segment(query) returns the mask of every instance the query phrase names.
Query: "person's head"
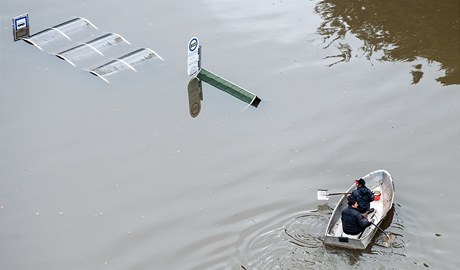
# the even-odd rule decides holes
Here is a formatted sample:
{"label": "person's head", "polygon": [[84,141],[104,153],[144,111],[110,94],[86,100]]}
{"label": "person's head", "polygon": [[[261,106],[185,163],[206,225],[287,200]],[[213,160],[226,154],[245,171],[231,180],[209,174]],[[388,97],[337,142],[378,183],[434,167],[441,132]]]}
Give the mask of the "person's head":
{"label": "person's head", "polygon": [[351,199],[353,200],[349,200],[348,203],[348,205],[354,208],[357,208],[358,207],[358,203],[357,200]]}
{"label": "person's head", "polygon": [[362,178],[358,180],[355,180],[355,183],[357,187],[365,186],[366,183],[365,182]]}

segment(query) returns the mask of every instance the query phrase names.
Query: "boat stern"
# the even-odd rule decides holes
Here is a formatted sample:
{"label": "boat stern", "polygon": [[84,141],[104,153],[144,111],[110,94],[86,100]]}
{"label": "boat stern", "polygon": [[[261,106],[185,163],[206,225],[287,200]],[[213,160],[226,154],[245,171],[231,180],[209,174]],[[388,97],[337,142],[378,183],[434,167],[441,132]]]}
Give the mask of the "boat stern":
{"label": "boat stern", "polygon": [[327,246],[329,246],[343,248],[349,249],[362,250],[366,249],[368,243],[364,243],[361,239],[357,239],[352,237],[344,236],[339,237],[335,236],[326,236],[323,243]]}

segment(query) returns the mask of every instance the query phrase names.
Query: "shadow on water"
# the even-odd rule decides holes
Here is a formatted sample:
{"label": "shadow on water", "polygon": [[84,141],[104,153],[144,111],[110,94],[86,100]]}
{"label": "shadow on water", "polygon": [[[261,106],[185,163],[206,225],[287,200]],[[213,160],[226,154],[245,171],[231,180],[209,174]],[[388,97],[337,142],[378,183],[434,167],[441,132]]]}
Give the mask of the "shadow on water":
{"label": "shadow on water", "polygon": [[[459,0],[433,1],[425,1],[421,2],[416,0],[401,1],[391,0],[384,1],[358,0],[343,1],[339,0],[323,0],[316,5],[315,10],[324,20],[316,31],[324,38],[325,48],[334,46],[339,50],[338,54],[325,57],[335,59],[331,66],[351,60],[353,56],[365,56],[368,60],[375,59],[382,62],[412,62],[420,58],[426,59],[428,63],[437,62],[446,75],[435,79],[443,85],[460,84],[460,4]],[[422,64],[414,64],[412,73],[412,84],[417,84],[423,77]],[[359,39],[363,43],[357,48],[349,43],[350,34]]]}

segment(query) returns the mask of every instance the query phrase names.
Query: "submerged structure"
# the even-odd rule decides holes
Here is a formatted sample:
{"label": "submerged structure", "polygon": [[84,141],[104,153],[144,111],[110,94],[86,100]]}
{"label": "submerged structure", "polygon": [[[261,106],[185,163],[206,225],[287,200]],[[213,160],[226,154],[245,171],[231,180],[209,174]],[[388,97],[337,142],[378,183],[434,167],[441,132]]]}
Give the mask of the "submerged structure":
{"label": "submerged structure", "polygon": [[[44,52],[52,54],[65,61],[75,67],[89,72],[109,83],[108,77],[122,71],[129,70],[136,72],[135,66],[148,61],[165,61],[156,52],[148,48],[133,48],[130,42],[117,33],[108,33],[100,31],[95,25],[85,18],[77,17],[39,32],[30,36],[28,34],[16,39],[17,35],[15,35],[15,40],[21,39]],[[19,22],[21,17],[16,17],[16,25]],[[28,25],[28,16],[27,18],[27,27]],[[15,21],[13,18],[13,27]]]}
{"label": "submerged structure", "polygon": [[[137,66],[149,62],[157,63],[165,60],[149,47],[133,48],[130,42],[120,35],[112,32],[103,32],[86,18],[77,17],[30,35],[29,30],[29,18],[27,13],[13,18],[12,22],[14,41],[23,40],[46,53],[54,55],[75,67],[88,72],[109,83],[109,77],[115,74],[126,71],[137,72]],[[197,37],[193,37],[188,44],[187,74],[193,76],[188,85],[189,106],[191,117],[197,117],[200,111],[203,98],[202,89],[202,81],[233,96],[250,105],[257,107],[261,101],[259,97],[245,89],[214,73],[201,67],[201,47]]]}
{"label": "submerged structure", "polygon": [[197,37],[193,37],[189,42],[187,47],[188,51],[187,66],[187,72],[189,76],[194,76],[188,83],[189,110],[192,117],[197,117],[201,109],[201,101],[203,100],[202,87],[202,81],[203,81],[216,88],[223,91],[252,106],[257,108],[261,100],[256,94],[252,93],[247,90],[212,72],[201,67],[201,47]]}

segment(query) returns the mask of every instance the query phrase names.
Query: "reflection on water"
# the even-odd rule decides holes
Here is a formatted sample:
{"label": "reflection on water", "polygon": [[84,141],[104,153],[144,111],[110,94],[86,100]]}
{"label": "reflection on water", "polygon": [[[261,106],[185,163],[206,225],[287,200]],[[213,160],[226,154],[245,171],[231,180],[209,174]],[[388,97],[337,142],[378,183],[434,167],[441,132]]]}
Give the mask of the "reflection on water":
{"label": "reflection on water", "polygon": [[[348,62],[354,56],[364,56],[369,60],[374,59],[381,61],[402,62],[406,61],[410,62],[415,61],[419,58],[423,58],[429,62],[437,62],[446,75],[435,79],[444,85],[460,84],[460,4],[459,0],[433,1],[423,1],[409,0],[404,2],[393,0],[384,1],[356,0],[345,1],[335,0],[323,0],[316,5],[315,10],[324,20],[316,32],[323,36],[327,48],[333,46],[337,47],[339,53],[326,57],[335,59],[331,66],[343,62]],[[418,83],[423,76],[423,65],[417,64],[411,72],[413,85]],[[349,43],[349,34],[357,38],[363,43],[359,47]]]}

